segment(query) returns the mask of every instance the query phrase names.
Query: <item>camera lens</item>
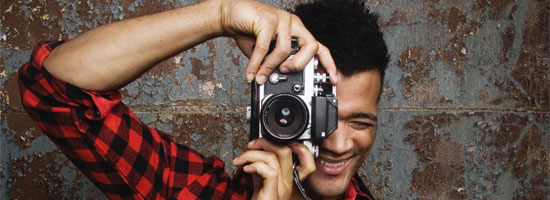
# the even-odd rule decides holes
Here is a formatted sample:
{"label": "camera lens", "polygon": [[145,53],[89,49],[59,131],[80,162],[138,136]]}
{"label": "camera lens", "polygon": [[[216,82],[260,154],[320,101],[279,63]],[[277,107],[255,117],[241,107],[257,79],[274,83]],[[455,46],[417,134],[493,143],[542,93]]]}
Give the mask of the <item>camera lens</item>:
{"label": "camera lens", "polygon": [[290,126],[293,123],[294,119],[294,112],[289,107],[285,107],[276,112],[275,116],[275,120],[279,126],[286,127]]}
{"label": "camera lens", "polygon": [[268,98],[262,107],[261,114],[261,122],[266,136],[279,141],[289,140],[300,136],[307,127],[307,124],[309,119],[309,115],[306,104],[297,96],[288,94],[278,94]]}

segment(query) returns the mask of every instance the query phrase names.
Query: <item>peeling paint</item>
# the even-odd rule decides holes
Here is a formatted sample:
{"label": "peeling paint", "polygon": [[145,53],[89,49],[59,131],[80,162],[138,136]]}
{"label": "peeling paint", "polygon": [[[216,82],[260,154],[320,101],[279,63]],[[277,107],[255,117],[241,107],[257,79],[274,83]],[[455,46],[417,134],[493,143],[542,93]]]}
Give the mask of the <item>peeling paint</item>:
{"label": "peeling paint", "polygon": [[214,83],[209,81],[204,84],[199,85],[199,92],[204,93],[210,96],[213,95],[215,87]]}

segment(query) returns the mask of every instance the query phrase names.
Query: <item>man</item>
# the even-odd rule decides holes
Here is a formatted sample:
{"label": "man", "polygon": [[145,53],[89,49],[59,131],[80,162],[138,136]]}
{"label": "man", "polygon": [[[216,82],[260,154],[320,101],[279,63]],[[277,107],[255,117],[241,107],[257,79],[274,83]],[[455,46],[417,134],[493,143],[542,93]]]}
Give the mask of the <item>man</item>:
{"label": "man", "polygon": [[[352,178],[368,154],[375,135],[376,109],[384,69],[387,63],[387,51],[374,17],[365,13],[362,4],[337,1],[300,6],[296,11],[322,44],[326,43],[334,54],[334,62],[327,48],[317,42],[296,16],[255,1],[237,0],[211,0],[187,7],[101,26],[67,42],[41,43],[34,49],[32,61],[19,70],[20,86],[24,107],[38,125],[85,175],[111,199],[223,199],[255,198],[260,199],[302,199],[292,180],[292,152],[298,156],[300,163],[296,169],[308,195],[313,199],[371,197],[357,177]],[[337,85],[337,96],[339,100],[338,129],[321,143],[319,158],[315,160],[305,146],[297,143],[279,145],[264,139],[259,139],[248,144],[248,150],[234,160],[233,164],[243,168],[232,180],[223,171],[223,163],[216,158],[207,158],[184,146],[174,143],[169,135],[146,126],[121,103],[117,90],[138,77],[158,62],[206,40],[220,36],[233,37],[239,46],[250,59],[246,69],[246,78],[262,84],[277,65],[283,72],[300,70],[315,54]],[[292,59],[288,59],[291,36],[299,39],[300,50]],[[276,48],[265,58],[271,39],[277,39]],[[324,27],[324,22],[337,23]],[[344,18],[341,7],[349,15]],[[333,9],[339,10],[337,14],[328,12]],[[328,15],[315,20],[324,13]],[[242,173],[252,174],[252,178]]]}
{"label": "man", "polygon": [[[316,161],[316,171],[306,179],[306,190],[313,199],[341,198],[343,194],[351,195],[348,187],[352,178],[366,158],[376,135],[376,127],[377,105],[386,66],[388,62],[388,52],[377,22],[378,17],[366,12],[364,4],[359,1],[323,1],[319,3],[299,5],[296,9],[295,13],[318,41],[326,46],[331,52],[339,72],[339,80],[336,91],[339,103],[338,108],[338,129],[327,138],[321,142],[319,157]],[[356,176],[353,180],[359,182],[362,180]],[[365,188],[363,192],[368,193]]]}

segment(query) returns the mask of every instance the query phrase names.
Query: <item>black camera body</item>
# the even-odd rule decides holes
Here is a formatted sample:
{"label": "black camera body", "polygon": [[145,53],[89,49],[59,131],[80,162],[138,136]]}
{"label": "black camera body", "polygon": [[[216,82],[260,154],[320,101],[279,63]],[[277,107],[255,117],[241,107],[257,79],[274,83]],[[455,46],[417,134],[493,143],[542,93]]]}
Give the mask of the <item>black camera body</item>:
{"label": "black camera body", "polygon": [[[250,118],[250,139],[253,140],[261,137],[265,137],[276,142],[283,143],[295,140],[300,141],[310,148],[316,158],[318,154],[318,146],[314,142],[323,139],[327,137],[337,129],[337,100],[335,96],[336,88],[330,83],[327,74],[316,72],[319,65],[318,59],[314,57],[305,67],[303,71],[291,73],[281,73],[278,67],[274,70],[264,85],[259,85],[252,81],[251,86],[251,106],[247,110],[251,114],[246,116]],[[292,49],[289,59],[299,50],[297,39],[292,39]]]}

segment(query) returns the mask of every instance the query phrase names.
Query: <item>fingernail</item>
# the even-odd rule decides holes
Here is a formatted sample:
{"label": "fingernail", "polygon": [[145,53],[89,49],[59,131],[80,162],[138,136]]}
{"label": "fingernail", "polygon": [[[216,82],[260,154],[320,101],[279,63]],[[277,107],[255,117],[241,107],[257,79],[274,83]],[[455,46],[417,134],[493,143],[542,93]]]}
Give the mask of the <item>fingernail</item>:
{"label": "fingernail", "polygon": [[262,75],[261,75],[256,78],[256,82],[259,84],[264,84],[265,80],[266,80],[266,76]]}
{"label": "fingernail", "polygon": [[234,158],[232,162],[234,163],[238,160],[239,156],[238,156]]}
{"label": "fingernail", "polygon": [[247,75],[246,78],[248,82],[251,82],[254,78],[254,74],[251,73]]}
{"label": "fingernail", "polygon": [[254,140],[252,141],[251,141],[246,145],[251,146],[255,143],[255,140]]}
{"label": "fingernail", "polygon": [[283,73],[288,73],[289,72],[288,68],[284,67],[281,67],[280,66],[279,71]]}

